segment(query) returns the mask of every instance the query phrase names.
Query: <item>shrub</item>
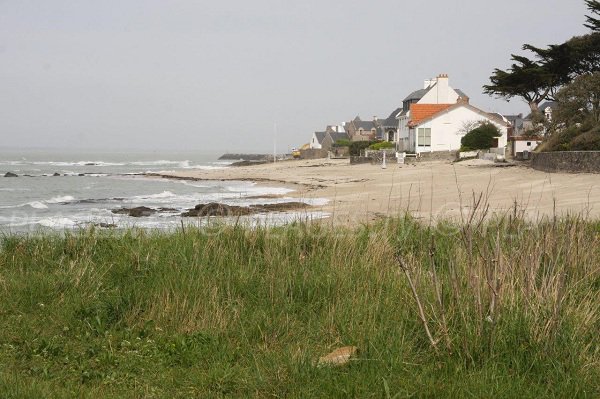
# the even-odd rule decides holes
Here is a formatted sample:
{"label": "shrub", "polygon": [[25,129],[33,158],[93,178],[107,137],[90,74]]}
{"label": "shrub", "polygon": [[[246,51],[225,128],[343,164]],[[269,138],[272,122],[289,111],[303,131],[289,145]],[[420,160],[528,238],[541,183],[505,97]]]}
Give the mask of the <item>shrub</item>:
{"label": "shrub", "polygon": [[468,132],[461,140],[462,149],[471,150],[488,149],[494,147],[494,139],[501,136],[499,129],[494,125],[492,123],[486,122]]}
{"label": "shrub", "polygon": [[350,147],[351,143],[349,139],[339,139],[341,140],[337,140],[333,145],[335,147]]}
{"label": "shrub", "polygon": [[362,151],[363,150],[367,148],[376,142],[370,141],[355,141],[350,144],[350,155],[353,156],[360,156]]}
{"label": "shrub", "polygon": [[369,149],[376,150],[386,149],[395,148],[395,144],[391,142],[387,142],[383,141],[385,142],[374,143],[376,144],[371,144],[369,147]]}

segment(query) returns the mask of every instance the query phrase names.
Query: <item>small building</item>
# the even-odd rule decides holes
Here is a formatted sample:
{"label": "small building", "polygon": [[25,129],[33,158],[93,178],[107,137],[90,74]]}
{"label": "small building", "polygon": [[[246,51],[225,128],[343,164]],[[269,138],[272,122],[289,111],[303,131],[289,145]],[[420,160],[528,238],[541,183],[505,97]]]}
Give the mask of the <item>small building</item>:
{"label": "small building", "polygon": [[529,153],[533,152],[542,142],[542,136],[514,136],[509,139],[509,151],[510,155],[517,159],[522,159],[526,158],[523,155],[526,150]]}
{"label": "small building", "polygon": [[310,149],[322,149],[322,145],[324,138],[325,140],[326,132],[314,132],[311,139],[310,144],[309,142]]}

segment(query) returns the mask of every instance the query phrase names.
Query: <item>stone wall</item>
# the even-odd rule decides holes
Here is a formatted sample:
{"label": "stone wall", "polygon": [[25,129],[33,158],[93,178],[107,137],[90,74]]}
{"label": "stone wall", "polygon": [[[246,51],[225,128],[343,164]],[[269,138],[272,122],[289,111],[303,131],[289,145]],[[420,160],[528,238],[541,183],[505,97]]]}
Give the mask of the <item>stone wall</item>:
{"label": "stone wall", "polygon": [[600,151],[566,151],[564,152],[545,152],[532,154],[532,167],[537,170],[548,172],[586,173],[600,173]]}
{"label": "stone wall", "polygon": [[302,159],[308,159],[306,160],[314,159],[327,158],[328,154],[328,151],[324,149],[308,149],[304,150],[300,150],[301,158]]}
{"label": "stone wall", "polygon": [[434,152],[423,152],[417,155],[417,162],[426,161],[454,161],[456,158],[456,151],[438,151]]}

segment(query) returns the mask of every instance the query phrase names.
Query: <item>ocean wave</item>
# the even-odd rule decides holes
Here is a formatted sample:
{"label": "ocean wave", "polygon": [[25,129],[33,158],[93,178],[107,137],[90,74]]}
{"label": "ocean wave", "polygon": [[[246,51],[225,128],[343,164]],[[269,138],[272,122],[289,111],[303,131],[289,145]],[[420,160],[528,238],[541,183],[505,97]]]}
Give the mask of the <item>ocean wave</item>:
{"label": "ocean wave", "polygon": [[33,201],[31,202],[23,203],[15,205],[0,206],[0,209],[13,209],[26,207],[30,207],[36,209],[48,209],[48,206],[42,202],[38,201]]}
{"label": "ocean wave", "polygon": [[36,223],[42,226],[56,229],[61,228],[73,228],[78,226],[78,222],[72,219],[64,217],[53,217],[49,218],[45,218],[40,220]]}
{"label": "ocean wave", "polygon": [[136,201],[152,200],[159,199],[164,199],[178,197],[177,195],[169,191],[164,191],[162,192],[157,194],[145,195],[134,196],[129,198],[129,200]]}
{"label": "ocean wave", "polygon": [[54,197],[48,200],[44,201],[45,202],[49,204],[55,204],[72,202],[76,199],[72,196],[68,195],[64,196],[60,196]]}

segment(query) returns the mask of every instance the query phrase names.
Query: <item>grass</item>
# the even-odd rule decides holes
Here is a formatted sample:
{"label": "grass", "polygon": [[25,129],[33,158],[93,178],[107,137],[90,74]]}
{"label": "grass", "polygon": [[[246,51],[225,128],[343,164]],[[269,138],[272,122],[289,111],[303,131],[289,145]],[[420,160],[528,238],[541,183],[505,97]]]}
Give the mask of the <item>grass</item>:
{"label": "grass", "polygon": [[[366,398],[442,397],[600,397],[600,351],[597,338],[600,325],[600,223],[575,217],[529,223],[515,216],[483,221],[474,216],[464,222],[423,226],[407,216],[353,229],[334,229],[321,224],[298,224],[285,227],[248,229],[234,225],[166,233],[135,230],[115,234],[90,230],[57,235],[7,236],[0,240],[0,398],[126,397],[157,398],[219,397]],[[348,366],[316,367],[315,360],[339,346],[356,345],[360,353]]]}

